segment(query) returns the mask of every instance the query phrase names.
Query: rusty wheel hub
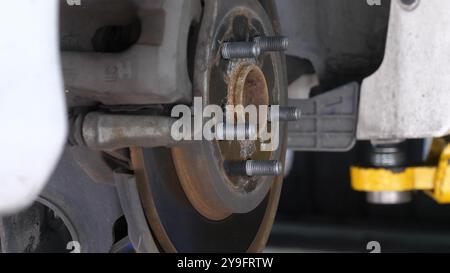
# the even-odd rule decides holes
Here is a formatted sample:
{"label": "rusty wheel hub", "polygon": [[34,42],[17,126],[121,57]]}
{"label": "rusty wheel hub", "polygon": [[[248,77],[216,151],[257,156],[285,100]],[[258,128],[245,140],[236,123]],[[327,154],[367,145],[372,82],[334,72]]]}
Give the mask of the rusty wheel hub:
{"label": "rusty wheel hub", "polygon": [[[245,176],[231,177],[227,172],[224,162],[253,159],[258,160],[284,160],[285,142],[285,127],[281,125],[280,136],[281,143],[278,150],[271,152],[264,152],[260,150],[258,141],[198,141],[190,145],[179,146],[170,151],[166,149],[155,149],[149,150],[133,149],[132,153],[143,205],[149,222],[153,232],[165,251],[260,251],[265,244],[274,218],[281,186],[282,177],[251,177]],[[258,1],[206,1],[202,23],[199,33],[195,62],[193,85],[194,96],[202,97],[204,105],[265,105],[286,103],[285,91],[286,86],[283,57],[279,54],[265,54],[254,60],[244,60],[230,61],[221,58],[220,49],[223,41],[248,41],[254,37],[262,35],[273,36],[275,32],[272,27],[272,21]]]}

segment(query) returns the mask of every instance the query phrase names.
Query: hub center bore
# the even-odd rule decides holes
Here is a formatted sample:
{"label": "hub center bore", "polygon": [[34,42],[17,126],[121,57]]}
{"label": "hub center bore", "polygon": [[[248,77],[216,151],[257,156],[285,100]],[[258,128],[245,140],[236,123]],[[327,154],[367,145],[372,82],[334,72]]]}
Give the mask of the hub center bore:
{"label": "hub center bore", "polygon": [[256,65],[248,63],[242,63],[237,67],[232,75],[228,90],[228,104],[233,105],[244,105],[242,106],[254,105],[257,107],[261,105],[269,105],[269,93],[265,77],[263,71]]}
{"label": "hub center bore", "polygon": [[[227,104],[234,106],[241,106],[245,107],[250,105],[255,106],[257,111],[259,106],[264,105],[269,105],[270,101],[269,89],[267,83],[266,78],[262,69],[257,64],[246,61],[241,61],[235,64],[231,63],[230,66],[232,67],[228,82],[227,95]],[[259,151],[260,144],[259,140],[254,141],[248,140],[243,141],[224,141],[219,143],[223,161],[226,162],[232,162],[253,159],[265,160],[270,159],[271,153]],[[228,179],[237,192],[246,193],[250,193],[258,187],[259,182],[257,177],[240,176],[236,177],[228,176]],[[237,116],[245,117],[245,113],[242,113],[243,108],[236,109],[235,120]],[[267,126],[267,122],[263,124],[258,124],[257,130],[265,130]]]}

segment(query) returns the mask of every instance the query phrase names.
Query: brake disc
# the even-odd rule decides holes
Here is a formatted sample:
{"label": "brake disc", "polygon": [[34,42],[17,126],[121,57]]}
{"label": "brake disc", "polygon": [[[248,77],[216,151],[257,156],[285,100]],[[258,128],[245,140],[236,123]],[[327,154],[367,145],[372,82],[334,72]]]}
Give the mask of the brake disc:
{"label": "brake disc", "polygon": [[[273,159],[284,161],[286,126],[280,125],[280,144],[278,149],[272,152],[260,151],[258,142],[218,141],[199,141],[171,149],[153,149],[131,148],[131,154],[142,205],[150,228],[162,251],[171,252],[256,252],[262,250],[268,238],[275,215],[282,183],[282,177],[230,177],[223,163],[228,160]],[[234,98],[238,98],[239,102],[245,104],[271,104],[284,105],[286,101],[286,87],[284,57],[279,53],[264,54],[255,60],[228,61],[221,58],[220,49],[223,41],[248,41],[257,36],[271,36],[275,35],[271,20],[258,1],[205,1],[204,13],[199,31],[195,58],[193,78],[193,96],[202,97],[204,105],[213,104],[220,105],[235,104]],[[263,84],[257,84],[254,89],[235,90],[233,83],[236,77],[252,77]],[[240,74],[244,69],[246,73]]]}

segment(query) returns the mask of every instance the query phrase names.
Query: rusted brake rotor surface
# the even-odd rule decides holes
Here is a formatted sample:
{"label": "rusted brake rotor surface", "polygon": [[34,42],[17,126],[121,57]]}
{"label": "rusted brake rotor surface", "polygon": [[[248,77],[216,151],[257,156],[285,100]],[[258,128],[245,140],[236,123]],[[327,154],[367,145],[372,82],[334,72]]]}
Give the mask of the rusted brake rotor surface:
{"label": "rusted brake rotor surface", "polygon": [[[247,143],[236,141],[211,142],[199,141],[171,149],[150,149],[132,148],[132,158],[143,207],[148,221],[154,235],[163,251],[172,252],[243,252],[247,251],[254,252],[262,250],[270,232],[277,206],[281,187],[282,177],[230,177],[225,170],[224,162],[230,160],[263,159],[284,159],[285,141],[285,126],[280,126],[280,148],[273,152],[261,152],[257,142]],[[220,46],[223,41],[248,41],[255,36],[266,35],[275,35],[269,18],[258,1],[206,1],[197,46],[193,83],[195,96],[202,97],[205,105],[212,104],[224,105],[239,102],[243,104],[285,104],[285,86],[284,61],[281,54],[264,54],[256,60],[228,61],[222,59],[220,55]],[[237,92],[229,86],[240,82],[232,77],[243,77],[242,90]]]}

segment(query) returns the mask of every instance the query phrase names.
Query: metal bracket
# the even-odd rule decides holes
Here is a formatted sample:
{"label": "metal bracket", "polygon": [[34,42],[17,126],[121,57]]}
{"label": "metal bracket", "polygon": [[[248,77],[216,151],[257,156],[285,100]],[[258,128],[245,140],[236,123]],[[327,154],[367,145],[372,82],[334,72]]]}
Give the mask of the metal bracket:
{"label": "metal bracket", "polygon": [[450,116],[448,110],[450,106],[450,93],[448,89],[450,83],[448,58],[441,56],[448,56],[448,50],[450,43],[450,26],[448,12],[450,8],[450,1],[420,1],[413,10],[405,8],[401,1],[391,1],[391,12],[389,22],[389,28],[386,45],[385,56],[382,64],[374,74],[364,80],[361,87],[361,95],[357,137],[362,140],[405,139],[433,138],[445,136],[450,133]]}
{"label": "metal bracket", "polygon": [[[135,0],[138,11],[139,19],[142,23],[142,33],[136,44],[129,49],[121,53],[78,52],[72,51],[62,51],[62,63],[67,95],[72,97],[89,98],[110,105],[138,104],[136,105],[155,104],[188,103],[192,100],[191,82],[188,75],[186,49],[188,45],[189,33],[192,22],[197,21],[201,14],[201,2],[196,0],[184,1],[171,0],[161,1]],[[155,39],[154,35],[163,37]],[[161,39],[160,44],[154,42]]]}
{"label": "metal bracket", "polygon": [[450,204],[450,144],[442,145],[443,147],[438,164],[436,166],[414,167],[406,168],[400,171],[381,168],[365,168],[353,166],[351,170],[352,187],[357,191],[368,192],[389,192],[410,191],[419,190],[424,191],[440,204]]}
{"label": "metal bracket", "polygon": [[289,126],[288,145],[290,149],[301,151],[320,151],[343,152],[350,150],[356,142],[356,129],[358,109],[358,105],[359,83],[353,82],[333,90],[307,100],[289,100],[290,106],[299,107],[302,111],[302,120],[295,122],[290,122]]}

